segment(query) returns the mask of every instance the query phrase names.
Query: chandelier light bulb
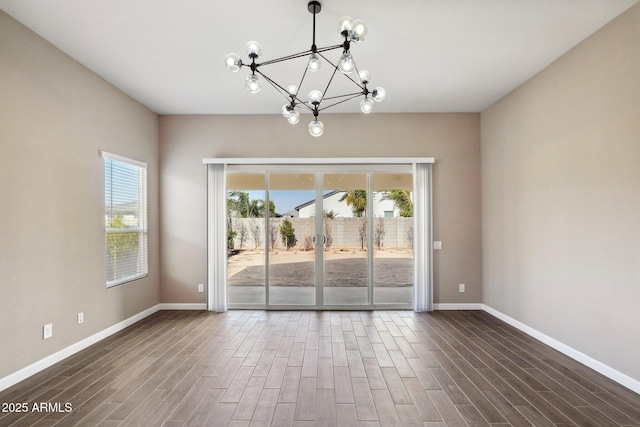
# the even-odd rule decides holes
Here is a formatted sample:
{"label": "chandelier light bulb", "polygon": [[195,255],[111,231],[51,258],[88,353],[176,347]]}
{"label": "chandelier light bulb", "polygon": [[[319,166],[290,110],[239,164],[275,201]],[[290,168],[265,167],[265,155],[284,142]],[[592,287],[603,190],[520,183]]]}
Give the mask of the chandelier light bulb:
{"label": "chandelier light bulb", "polygon": [[292,108],[290,104],[284,104],[282,108],[282,112],[283,116],[288,118],[291,114],[293,111],[293,106]]}
{"label": "chandelier light bulb", "polygon": [[300,117],[300,113],[297,111],[293,110],[289,115],[287,118],[290,124],[297,124],[299,121]]}
{"label": "chandelier light bulb", "polygon": [[338,33],[344,36],[344,31],[348,32],[346,33],[347,35],[352,28],[352,25],[354,20],[352,17],[348,16],[344,16],[339,20],[338,25]]}
{"label": "chandelier light bulb", "polygon": [[259,43],[255,41],[251,41],[247,43],[246,48],[247,53],[250,58],[257,58],[261,56],[262,52],[261,47]]}
{"label": "chandelier light bulb", "polygon": [[239,71],[241,67],[242,63],[239,56],[234,53],[230,53],[226,56],[225,61],[225,65],[227,69],[227,70],[231,71],[235,73]]}
{"label": "chandelier light bulb", "polygon": [[352,22],[351,27],[349,31],[349,35],[352,40],[357,43],[365,40],[368,29],[364,21],[360,19],[357,19]]}
{"label": "chandelier light bulb", "polygon": [[317,71],[321,68],[321,64],[320,57],[317,53],[314,53],[310,55],[308,65],[308,69],[313,72]]}
{"label": "chandelier light bulb", "polygon": [[245,86],[247,90],[251,93],[256,93],[260,91],[261,89],[261,83],[257,75],[252,74],[248,76],[245,82]]}
{"label": "chandelier light bulb", "polygon": [[311,135],[311,136],[318,137],[322,135],[324,130],[324,126],[322,122],[321,122],[316,119],[309,123],[309,131]]}
{"label": "chandelier light bulb", "polygon": [[355,63],[351,54],[347,52],[343,53],[340,59],[338,64],[338,68],[342,73],[346,74],[350,74],[355,68]]}
{"label": "chandelier light bulb", "polygon": [[294,96],[297,95],[298,89],[296,85],[290,85],[287,87],[287,91],[289,94]]}
{"label": "chandelier light bulb", "polygon": [[308,99],[310,103],[315,105],[320,103],[322,99],[322,94],[323,93],[318,90],[311,90],[308,95]]}
{"label": "chandelier light bulb", "polygon": [[385,89],[381,87],[376,87],[372,92],[372,97],[374,101],[379,102],[383,101],[386,97],[386,93]]}
{"label": "chandelier light bulb", "polygon": [[373,100],[369,98],[364,98],[360,103],[360,107],[362,112],[365,113],[369,113],[373,110],[374,104],[375,104]]}
{"label": "chandelier light bulb", "polygon": [[360,70],[359,72],[359,76],[361,83],[365,84],[369,83],[370,79],[370,73],[366,70]]}

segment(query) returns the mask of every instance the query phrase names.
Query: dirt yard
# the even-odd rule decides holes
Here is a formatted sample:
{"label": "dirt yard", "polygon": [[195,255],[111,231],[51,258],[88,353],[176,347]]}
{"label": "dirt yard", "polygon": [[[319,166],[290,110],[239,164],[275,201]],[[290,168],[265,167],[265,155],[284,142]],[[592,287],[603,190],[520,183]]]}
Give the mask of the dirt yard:
{"label": "dirt yard", "polygon": [[[315,253],[311,251],[301,251],[297,250],[283,251],[276,250],[269,253],[270,271],[270,286],[314,286],[314,267]],[[359,250],[346,250],[332,249],[324,252],[325,269],[325,286],[358,287],[367,287],[367,272],[366,268],[367,252]],[[413,282],[413,252],[409,249],[388,249],[374,252],[374,286],[400,287],[405,286],[411,286]],[[228,264],[229,286],[264,286],[264,250],[246,250],[229,258]]]}

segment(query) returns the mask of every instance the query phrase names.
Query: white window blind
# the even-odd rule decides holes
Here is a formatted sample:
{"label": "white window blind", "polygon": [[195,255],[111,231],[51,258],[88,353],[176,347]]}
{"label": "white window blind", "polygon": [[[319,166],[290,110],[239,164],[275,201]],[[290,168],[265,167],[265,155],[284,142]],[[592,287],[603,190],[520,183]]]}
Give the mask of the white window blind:
{"label": "white window blind", "polygon": [[147,213],[147,167],[145,163],[102,151],[100,153],[104,160],[105,206],[105,230],[106,282],[107,288],[147,276],[148,272]]}

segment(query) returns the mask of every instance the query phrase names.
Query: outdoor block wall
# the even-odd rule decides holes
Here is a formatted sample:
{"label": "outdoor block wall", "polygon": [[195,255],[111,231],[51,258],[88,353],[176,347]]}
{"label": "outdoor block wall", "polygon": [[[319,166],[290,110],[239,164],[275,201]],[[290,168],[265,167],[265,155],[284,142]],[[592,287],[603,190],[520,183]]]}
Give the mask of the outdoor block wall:
{"label": "outdoor block wall", "polygon": [[[412,248],[413,218],[401,217],[393,218],[373,218],[374,239],[381,238],[382,248],[389,249]],[[324,235],[331,236],[332,242],[331,247],[335,249],[354,248],[361,248],[361,242],[360,231],[363,220],[368,218],[333,218],[335,219],[325,219]],[[266,242],[264,228],[264,218],[230,218],[230,225],[237,232],[233,247],[237,249],[264,249]],[[315,233],[315,218],[286,218],[292,223],[297,241],[296,245],[293,249],[302,250],[304,247],[305,237],[312,237]],[[279,228],[285,218],[275,218],[269,220],[270,228],[276,230],[269,233],[277,233],[275,248],[285,249],[279,232]],[[245,238],[241,238],[243,226],[245,230]],[[258,238],[256,243],[256,234]]]}

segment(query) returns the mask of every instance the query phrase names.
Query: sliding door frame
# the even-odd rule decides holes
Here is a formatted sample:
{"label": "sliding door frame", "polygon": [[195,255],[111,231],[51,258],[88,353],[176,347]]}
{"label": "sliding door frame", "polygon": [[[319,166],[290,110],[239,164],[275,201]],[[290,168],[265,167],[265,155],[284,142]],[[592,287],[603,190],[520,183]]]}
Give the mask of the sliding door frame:
{"label": "sliding door frame", "polygon": [[[427,164],[430,172],[435,159],[431,157],[404,158],[204,158],[202,162],[208,166],[208,210],[207,221],[208,225],[207,240],[208,297],[207,310],[212,311],[224,311],[228,308],[226,268],[220,268],[222,263],[221,254],[226,254],[226,239],[220,239],[221,221],[226,228],[226,201],[212,200],[220,197],[221,188],[211,188],[217,182],[211,178],[215,170],[234,171],[248,170],[269,172],[273,171],[284,172],[305,170],[306,173],[342,170],[351,165],[356,170],[374,172],[380,170],[393,170],[402,166],[409,167],[414,177],[414,192],[419,191],[415,186],[416,164]],[[432,307],[432,244],[431,179],[427,188],[421,189],[428,202],[426,212],[421,213],[421,218],[414,218],[414,225],[427,222],[427,227],[414,227],[414,242],[425,242],[422,246],[428,248],[419,260],[414,252],[414,300],[412,304],[414,310],[424,311],[426,305],[417,303],[416,297],[424,294],[425,290],[417,291],[419,275],[427,275],[420,283],[426,283],[428,299],[427,307]],[[316,304],[302,309],[369,310],[377,308],[398,308],[388,304],[373,304],[372,276],[368,288],[370,304],[350,306],[329,306],[319,305],[318,295],[320,291],[324,291],[323,287],[316,286]],[[269,306],[268,286],[266,286],[265,308],[276,310],[290,310],[299,308],[288,306]],[[368,269],[372,270],[372,259],[368,260]],[[371,176],[368,183],[368,191],[371,191]],[[371,246],[367,257],[372,258]],[[226,195],[226,181],[222,179],[225,186],[223,190]],[[220,294],[224,295],[225,301],[220,301]],[[211,295],[218,295],[218,299],[212,299]],[[316,220],[321,221],[323,217],[316,216]],[[316,183],[316,190],[320,184]],[[226,267],[226,256],[224,262]]]}

